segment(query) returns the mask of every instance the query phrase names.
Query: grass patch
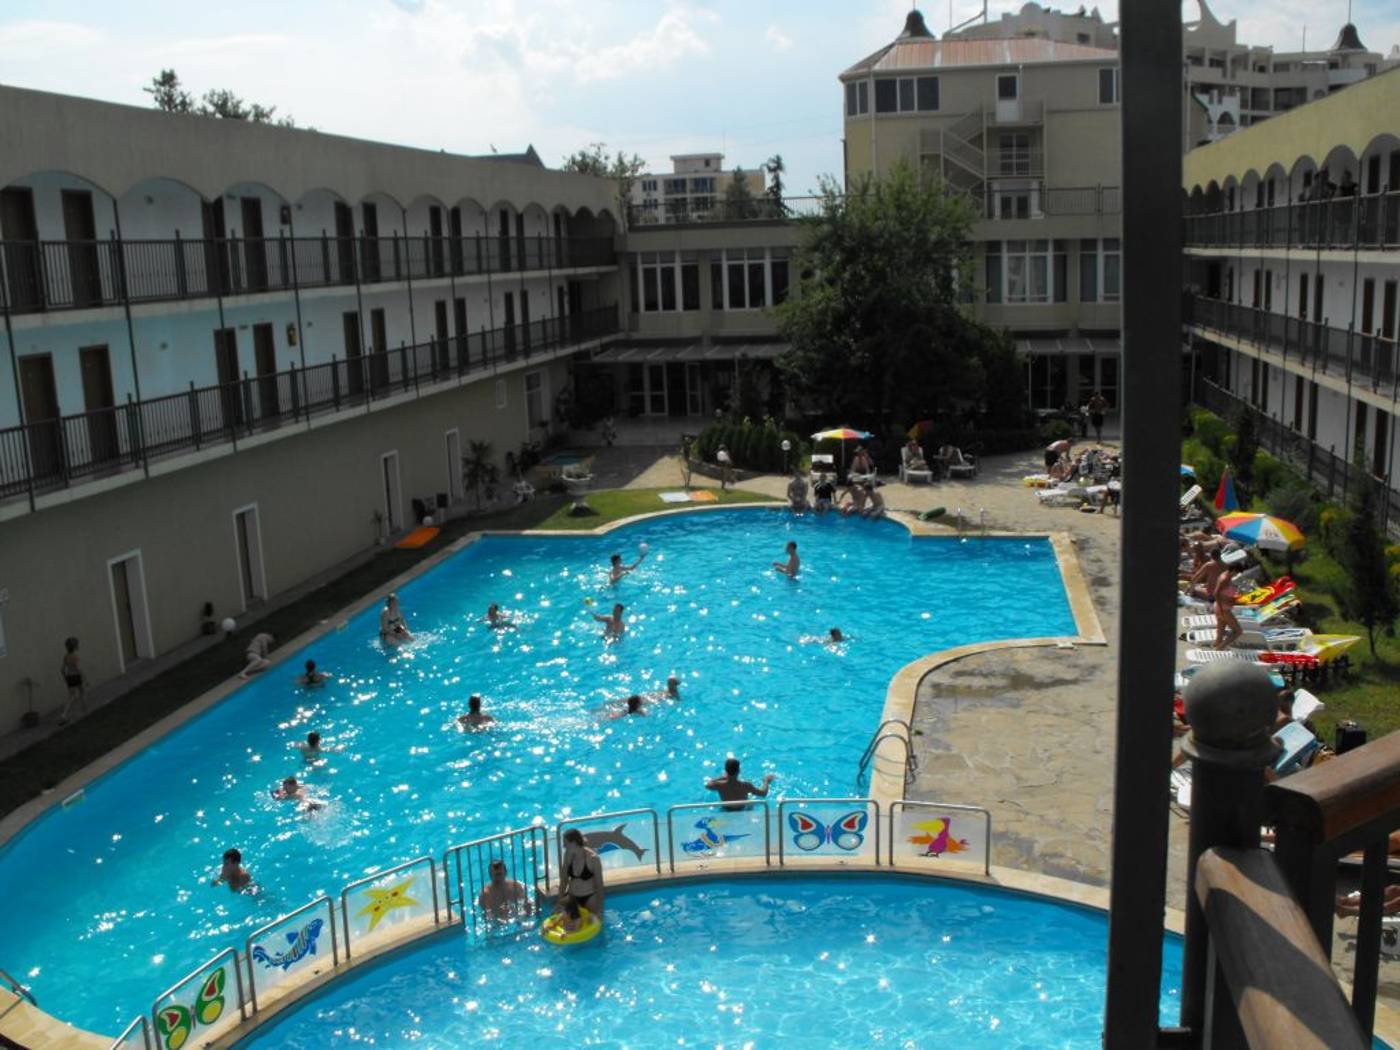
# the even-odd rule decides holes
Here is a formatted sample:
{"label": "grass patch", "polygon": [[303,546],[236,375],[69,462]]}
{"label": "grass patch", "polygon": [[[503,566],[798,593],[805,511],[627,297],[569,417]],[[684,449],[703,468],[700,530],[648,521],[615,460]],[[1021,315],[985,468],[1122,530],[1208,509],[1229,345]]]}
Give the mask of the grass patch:
{"label": "grass patch", "polygon": [[[535,528],[544,529],[571,530],[591,530],[611,522],[645,513],[712,504],[665,504],[659,498],[659,493],[678,489],[666,488],[608,490],[590,493],[587,498],[588,505],[596,514],[577,516],[571,514],[571,502],[557,510]],[[725,490],[707,489],[718,497],[717,504],[739,504],[772,501],[773,497],[740,489]]]}
{"label": "grass patch", "polygon": [[[523,530],[535,528],[588,529],[622,517],[667,507],[656,496],[660,489],[642,490],[610,490],[589,494],[589,504],[600,513],[580,519],[568,516],[572,501],[562,495],[543,495],[530,502],[490,514],[448,521],[434,540],[420,550],[387,549],[324,586],[244,627],[229,639],[186,660],[0,764],[0,814],[4,814],[45,791],[207,691],[236,675],[245,663],[244,652],[253,634],[267,630],[283,641],[297,636],[474,530]],[[718,494],[722,503],[746,503],[768,498],[752,492],[732,491]]]}

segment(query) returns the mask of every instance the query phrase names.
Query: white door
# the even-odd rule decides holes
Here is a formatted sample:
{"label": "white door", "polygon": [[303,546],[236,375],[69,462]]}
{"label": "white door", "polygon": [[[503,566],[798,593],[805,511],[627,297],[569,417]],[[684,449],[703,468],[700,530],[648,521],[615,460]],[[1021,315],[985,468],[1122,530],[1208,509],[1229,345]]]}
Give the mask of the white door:
{"label": "white door", "polygon": [[256,504],[237,509],[233,515],[236,555],[244,612],[251,604],[264,600],[267,596],[258,509]]}
{"label": "white door", "polygon": [[143,564],[140,551],[133,551],[108,561],[109,587],[113,611],[120,668],[124,672],[128,666],[138,660],[151,658],[154,654],[146,595]]}
{"label": "white door", "polygon": [[386,535],[391,535],[400,531],[403,527],[402,497],[399,473],[399,464],[397,452],[390,452],[381,456],[382,474],[382,484],[384,503],[384,519],[386,527]]}
{"label": "white door", "polygon": [[459,431],[455,428],[445,433],[446,454],[447,490],[450,504],[455,504],[463,498],[462,472]]}
{"label": "white door", "polygon": [[1019,88],[1019,73],[997,75],[997,105],[996,114],[998,123],[1010,123],[1019,122],[1021,118],[1021,106]]}

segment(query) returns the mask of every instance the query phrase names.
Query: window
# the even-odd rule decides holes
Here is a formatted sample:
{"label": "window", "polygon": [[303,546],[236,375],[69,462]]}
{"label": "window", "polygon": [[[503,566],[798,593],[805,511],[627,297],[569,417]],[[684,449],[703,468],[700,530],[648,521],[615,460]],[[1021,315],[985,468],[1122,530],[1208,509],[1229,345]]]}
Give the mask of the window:
{"label": "window", "polygon": [[1025,133],[1017,133],[1001,132],[998,137],[998,152],[999,174],[1007,176],[1028,176],[1031,172],[1032,152],[1030,148],[1030,136]]}
{"label": "window", "polygon": [[937,77],[920,77],[916,79],[917,89],[917,110],[922,111],[936,111],[939,107],[939,82]]}
{"label": "window", "polygon": [[673,312],[678,309],[699,310],[698,264],[694,252],[646,252],[637,255],[634,283],[640,290],[640,296],[634,296],[634,312]]}
{"label": "window", "polygon": [[869,81],[861,81],[857,84],[858,92],[858,99],[859,113],[863,115],[869,112]]}
{"label": "window", "polygon": [[913,79],[906,78],[898,80],[899,90],[899,111],[908,112],[915,110],[915,87]]}
{"label": "window", "polygon": [[546,407],[545,375],[543,371],[535,371],[524,374],[524,395],[528,425],[531,429],[546,426],[548,422]]}
{"label": "window", "polygon": [[1080,243],[1080,302],[1117,302],[1120,298],[1121,276],[1121,248],[1119,239],[1082,239]]}
{"label": "window", "polygon": [[685,311],[697,311],[700,307],[699,280],[698,263],[693,253],[683,253],[680,270],[681,280],[681,308]]}
{"label": "window", "polygon": [[687,183],[685,178],[664,179],[664,192],[669,195],[684,194],[686,190]]}
{"label": "window", "polygon": [[859,115],[857,89],[858,85],[854,82],[850,82],[845,85],[846,106],[846,113],[847,117]]}
{"label": "window", "polygon": [[1119,70],[1115,68],[1100,68],[1099,73],[1099,103],[1107,105],[1116,104],[1120,101],[1119,88]]}
{"label": "window", "polygon": [[642,189],[644,193],[655,193],[658,188],[658,180],[654,179],[645,179],[642,183]]}
{"label": "window", "polygon": [[690,180],[691,193],[698,193],[713,194],[715,187],[715,181],[713,176],[694,178]]}
{"label": "window", "polygon": [[986,242],[986,251],[985,266],[987,303],[999,303],[1003,301],[1001,241]]}
{"label": "window", "polygon": [[875,81],[875,113],[892,113],[897,112],[897,81],[893,79],[880,79]]}
{"label": "window", "polygon": [[1002,74],[997,76],[997,91],[999,100],[1010,101],[1018,99],[1019,95],[1019,76],[1015,74]]}
{"label": "window", "polygon": [[498,410],[506,408],[507,404],[507,384],[505,379],[497,379],[495,385],[495,405]]}
{"label": "window", "polygon": [[[772,298],[775,305],[787,301],[789,288],[789,261],[785,258],[774,258],[771,263]],[[1392,282],[1390,287],[1393,292],[1393,282]]]}
{"label": "window", "polygon": [[1052,280],[1053,302],[1066,302],[1068,298],[1068,242],[1064,240],[1054,240],[1053,245],[1052,265],[1053,264]]}
{"label": "window", "polygon": [[782,250],[748,249],[728,249],[718,253],[718,258],[712,257],[711,270],[712,308],[719,310],[761,309],[770,304],[783,301],[787,298],[790,283],[788,258]]}
{"label": "window", "polygon": [[987,302],[1041,303],[1066,300],[1067,271],[1066,244],[1062,241],[1055,241],[1053,258],[1051,240],[1040,239],[988,242],[986,252]]}

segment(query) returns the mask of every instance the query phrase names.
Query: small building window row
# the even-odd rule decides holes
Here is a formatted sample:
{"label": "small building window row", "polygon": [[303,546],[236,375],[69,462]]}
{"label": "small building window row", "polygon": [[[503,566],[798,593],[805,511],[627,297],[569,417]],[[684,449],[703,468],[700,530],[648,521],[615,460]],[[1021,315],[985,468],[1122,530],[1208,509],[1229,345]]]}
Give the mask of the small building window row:
{"label": "small building window row", "polygon": [[986,243],[985,272],[987,302],[1016,304],[1066,302],[1068,298],[1068,242],[1062,240],[1037,239],[1025,240],[990,241]]}
{"label": "small building window row", "polygon": [[1080,302],[1119,302],[1121,295],[1121,241],[1116,238],[1082,239],[1080,243]]}
{"label": "small building window row", "polygon": [[760,309],[787,301],[790,281],[790,264],[787,249],[728,249],[710,255],[711,301],[713,309],[731,311]]}
{"label": "small building window row", "polygon": [[635,255],[632,304],[632,313],[695,311],[700,309],[698,256],[694,251],[676,252],[643,252]]}
{"label": "small building window row", "polygon": [[922,77],[884,78],[875,80],[875,112],[880,113],[930,112],[939,110],[939,89],[938,78],[934,76]]}

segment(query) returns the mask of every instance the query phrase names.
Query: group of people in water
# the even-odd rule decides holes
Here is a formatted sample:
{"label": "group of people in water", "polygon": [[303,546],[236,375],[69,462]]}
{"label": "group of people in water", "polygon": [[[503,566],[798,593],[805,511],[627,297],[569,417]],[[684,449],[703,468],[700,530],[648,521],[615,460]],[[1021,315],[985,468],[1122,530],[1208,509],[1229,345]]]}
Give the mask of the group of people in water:
{"label": "group of people in water", "polygon": [[[585,915],[601,918],[603,886],[602,861],[575,828],[563,834],[562,888],[555,921],[564,933],[577,930]],[[509,875],[505,863],[498,858],[489,864],[489,878],[477,901],[487,918],[502,919],[532,914],[533,905],[523,885]],[[723,774],[707,781],[705,786],[730,808],[737,808],[753,797],[765,797],[775,776],[767,774],[758,786],[740,778],[738,759],[729,758]],[[668,676],[664,689],[650,693],[634,693],[611,705],[598,716],[606,721],[646,715],[654,705],[681,701],[681,678],[674,674]],[[394,649],[414,639],[396,593],[388,594],[379,616],[379,639],[386,649]],[[278,802],[292,802],[308,814],[325,808],[326,802],[313,794],[305,782],[290,774],[271,790],[271,797]],[[251,891],[256,887],[238,848],[226,849],[214,885],[227,885],[232,891]],[[496,724],[496,717],[486,710],[480,693],[469,696],[467,710],[454,720],[461,731],[476,732]],[[249,647],[249,663],[240,676],[245,677],[268,668],[275,637],[266,633],[257,635]],[[608,614],[593,614],[593,619],[604,624],[605,642],[619,642],[626,634],[625,605],[619,601]],[[619,553],[611,555],[607,582],[613,587],[639,568],[648,555],[647,544],[642,544],[637,558],[628,565]],[[328,749],[319,732],[313,731],[294,745],[309,766],[320,765]],[[308,658],[296,683],[307,690],[321,687],[332,678]],[[772,563],[775,571],[796,580],[802,566],[795,541],[787,542],[785,561]],[[494,601],[487,609],[485,622],[493,631],[515,628],[515,620]],[[848,639],[837,627],[827,635],[801,640],[840,644]]]}

